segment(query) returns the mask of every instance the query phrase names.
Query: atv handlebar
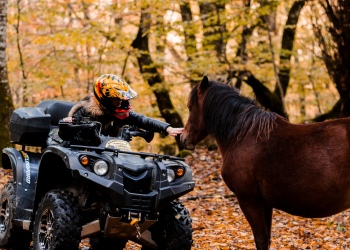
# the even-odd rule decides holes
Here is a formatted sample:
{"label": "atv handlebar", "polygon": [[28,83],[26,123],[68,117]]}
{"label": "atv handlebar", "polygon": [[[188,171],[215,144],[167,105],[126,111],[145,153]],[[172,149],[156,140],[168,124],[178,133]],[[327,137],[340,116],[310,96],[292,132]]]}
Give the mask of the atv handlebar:
{"label": "atv handlebar", "polygon": [[[73,122],[65,122],[61,120],[58,125],[59,129],[58,135],[65,141],[69,141],[73,144],[85,145],[90,146],[96,146],[100,145],[101,141],[101,132],[102,124],[99,122],[90,120],[88,117],[84,117],[78,121],[73,119]],[[154,132],[140,129],[135,126],[124,126],[118,130],[118,134],[116,138],[129,142],[133,139],[131,138],[136,136],[144,138],[147,143],[151,142],[154,137]]]}
{"label": "atv handlebar", "polygon": [[140,131],[142,130],[138,130],[136,131],[129,131],[131,136],[138,136],[144,138],[146,141],[148,143],[152,141],[154,137],[154,132],[144,130]]}

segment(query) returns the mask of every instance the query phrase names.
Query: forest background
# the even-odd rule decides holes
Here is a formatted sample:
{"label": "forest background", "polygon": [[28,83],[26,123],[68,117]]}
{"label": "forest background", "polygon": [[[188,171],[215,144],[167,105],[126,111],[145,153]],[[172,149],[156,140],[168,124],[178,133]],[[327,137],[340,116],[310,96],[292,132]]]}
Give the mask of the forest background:
{"label": "forest background", "polygon": [[[300,1],[242,0],[193,1],[109,0],[102,1],[90,0],[62,0],[56,1],[0,0],[0,78],[1,82],[0,109],[1,126],[0,143],[2,148],[9,143],[8,121],[13,109],[22,106],[34,106],[45,99],[59,99],[69,101],[78,101],[92,91],[92,84],[100,74],[111,73],[121,76],[139,93],[139,97],[132,102],[133,108],[136,112],[167,121],[175,127],[181,127],[189,114],[186,106],[189,90],[206,75],[213,80],[224,81],[240,89],[242,94],[254,98],[261,107],[279,114],[296,123],[321,121],[330,118],[350,115],[350,55],[349,48],[350,26],[349,1],[343,0]],[[147,150],[174,154],[183,148],[178,139],[163,138],[150,146],[140,143],[136,144],[139,149],[147,147]]]}
{"label": "forest background", "polygon": [[[251,0],[173,0],[134,0],[55,0],[0,0],[0,148],[9,146],[10,137],[9,120],[13,109],[24,106],[35,106],[43,100],[52,99],[78,101],[92,91],[92,84],[102,73],[112,73],[123,77],[139,93],[139,97],[131,103],[136,112],[167,121],[175,127],[182,127],[188,116],[186,104],[190,89],[206,75],[211,79],[227,82],[240,90],[243,95],[253,98],[263,109],[276,112],[294,123],[316,122],[350,115],[350,0],[291,1]],[[254,249],[253,236],[233,194],[227,189],[220,176],[221,157],[218,152],[198,149],[185,159],[193,170],[196,186],[193,192],[181,198],[190,212],[193,222],[193,249]],[[350,249],[349,212],[322,219],[303,219],[276,210],[274,214],[271,249]],[[176,154],[183,148],[178,139],[157,137],[150,145],[136,140],[135,149],[170,154]],[[0,186],[12,175],[0,169]],[[139,247],[130,245],[128,249],[139,249]]]}

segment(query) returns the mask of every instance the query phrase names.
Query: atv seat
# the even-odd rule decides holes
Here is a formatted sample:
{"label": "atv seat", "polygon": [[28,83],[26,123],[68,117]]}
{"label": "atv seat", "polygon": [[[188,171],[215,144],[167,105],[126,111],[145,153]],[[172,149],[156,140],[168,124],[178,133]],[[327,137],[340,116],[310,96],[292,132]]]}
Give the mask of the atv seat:
{"label": "atv seat", "polygon": [[44,110],[45,114],[50,114],[51,116],[51,125],[56,126],[58,126],[59,121],[65,117],[67,117],[70,110],[74,105],[76,103],[72,102],[53,100],[45,100],[37,105],[36,107]]}

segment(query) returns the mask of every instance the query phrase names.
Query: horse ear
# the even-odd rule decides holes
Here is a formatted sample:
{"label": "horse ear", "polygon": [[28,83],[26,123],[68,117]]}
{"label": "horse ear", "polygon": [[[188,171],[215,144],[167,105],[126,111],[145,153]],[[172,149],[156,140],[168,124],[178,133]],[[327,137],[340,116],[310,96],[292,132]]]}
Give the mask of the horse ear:
{"label": "horse ear", "polygon": [[207,88],[209,85],[209,80],[207,76],[204,76],[200,83],[198,87],[199,90],[203,90],[207,89]]}

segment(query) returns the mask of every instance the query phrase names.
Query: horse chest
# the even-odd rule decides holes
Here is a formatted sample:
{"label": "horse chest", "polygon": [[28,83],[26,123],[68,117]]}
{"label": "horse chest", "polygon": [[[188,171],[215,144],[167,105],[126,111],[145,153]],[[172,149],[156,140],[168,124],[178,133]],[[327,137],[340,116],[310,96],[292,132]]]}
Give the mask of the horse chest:
{"label": "horse chest", "polygon": [[350,207],[350,119],[338,119],[322,123],[299,125],[292,124],[286,120],[271,112],[263,111],[247,98],[242,97],[238,91],[224,84],[211,81],[205,76],[202,81],[192,89],[189,101],[190,114],[181,140],[191,149],[207,135],[212,135],[216,140],[223,155],[222,176],[227,186],[235,193],[244,214],[253,230],[256,245],[259,250],[268,250],[270,243],[273,207],[292,214],[307,217],[325,217],[342,211]]}

